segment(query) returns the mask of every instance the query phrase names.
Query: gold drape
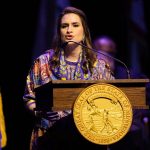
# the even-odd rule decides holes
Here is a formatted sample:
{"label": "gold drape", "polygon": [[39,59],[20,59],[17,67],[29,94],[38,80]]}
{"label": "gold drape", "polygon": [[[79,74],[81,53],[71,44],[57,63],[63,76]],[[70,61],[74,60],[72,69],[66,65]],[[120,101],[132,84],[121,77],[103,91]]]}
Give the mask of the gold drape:
{"label": "gold drape", "polygon": [[2,96],[1,91],[0,94],[0,128],[1,136],[2,134],[1,144],[0,144],[2,148],[6,146],[7,140],[6,132],[5,125],[5,120],[3,110]]}

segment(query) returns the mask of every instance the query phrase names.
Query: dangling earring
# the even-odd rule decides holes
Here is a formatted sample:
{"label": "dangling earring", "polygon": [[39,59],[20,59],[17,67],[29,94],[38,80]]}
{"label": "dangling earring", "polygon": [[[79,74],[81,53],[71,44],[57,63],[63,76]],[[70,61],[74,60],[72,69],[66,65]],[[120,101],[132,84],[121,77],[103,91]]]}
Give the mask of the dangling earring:
{"label": "dangling earring", "polygon": [[83,35],[82,43],[84,44],[85,42],[85,35]]}

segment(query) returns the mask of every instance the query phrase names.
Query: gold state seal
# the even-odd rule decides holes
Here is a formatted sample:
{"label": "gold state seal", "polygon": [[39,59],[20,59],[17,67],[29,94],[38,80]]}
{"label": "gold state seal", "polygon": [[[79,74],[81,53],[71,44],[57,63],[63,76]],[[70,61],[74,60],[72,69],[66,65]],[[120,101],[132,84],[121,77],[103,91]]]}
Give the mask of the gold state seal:
{"label": "gold state seal", "polygon": [[73,116],[75,124],[77,128],[83,137],[92,142],[98,144],[104,145],[108,145],[116,142],[123,138],[126,134],[130,128],[132,121],[132,107],[129,100],[125,94],[126,93],[122,92],[119,88],[110,84],[100,83],[102,84],[94,84],[84,89],[79,95],[75,101],[74,105],[73,106]]}

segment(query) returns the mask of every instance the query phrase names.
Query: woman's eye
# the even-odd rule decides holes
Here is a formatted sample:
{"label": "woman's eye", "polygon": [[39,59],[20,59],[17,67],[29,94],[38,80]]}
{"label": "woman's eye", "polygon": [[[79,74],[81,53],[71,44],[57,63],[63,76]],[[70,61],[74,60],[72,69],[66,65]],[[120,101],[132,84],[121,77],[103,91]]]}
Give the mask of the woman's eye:
{"label": "woman's eye", "polygon": [[66,24],[62,24],[61,27],[62,28],[66,28],[70,26],[75,27],[79,27],[79,24],[75,24],[77,23],[70,25]]}
{"label": "woman's eye", "polygon": [[80,25],[76,24],[72,26],[77,27]]}
{"label": "woman's eye", "polygon": [[61,25],[61,28],[66,28],[68,26],[66,25]]}

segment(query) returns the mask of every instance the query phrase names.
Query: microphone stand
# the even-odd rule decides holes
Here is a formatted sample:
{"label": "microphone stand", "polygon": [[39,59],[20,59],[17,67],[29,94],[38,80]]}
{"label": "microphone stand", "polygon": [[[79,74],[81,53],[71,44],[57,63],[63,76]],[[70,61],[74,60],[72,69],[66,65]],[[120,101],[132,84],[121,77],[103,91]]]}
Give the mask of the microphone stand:
{"label": "microphone stand", "polygon": [[82,45],[81,46],[91,50],[97,53],[101,54],[114,60],[120,63],[125,67],[127,74],[128,79],[132,78],[130,76],[130,72],[126,64],[122,61],[110,55],[104,53],[92,48],[90,48],[87,46],[83,44],[70,40],[71,41],[68,41],[62,45],[66,46],[68,43],[72,42],[78,45]]}

